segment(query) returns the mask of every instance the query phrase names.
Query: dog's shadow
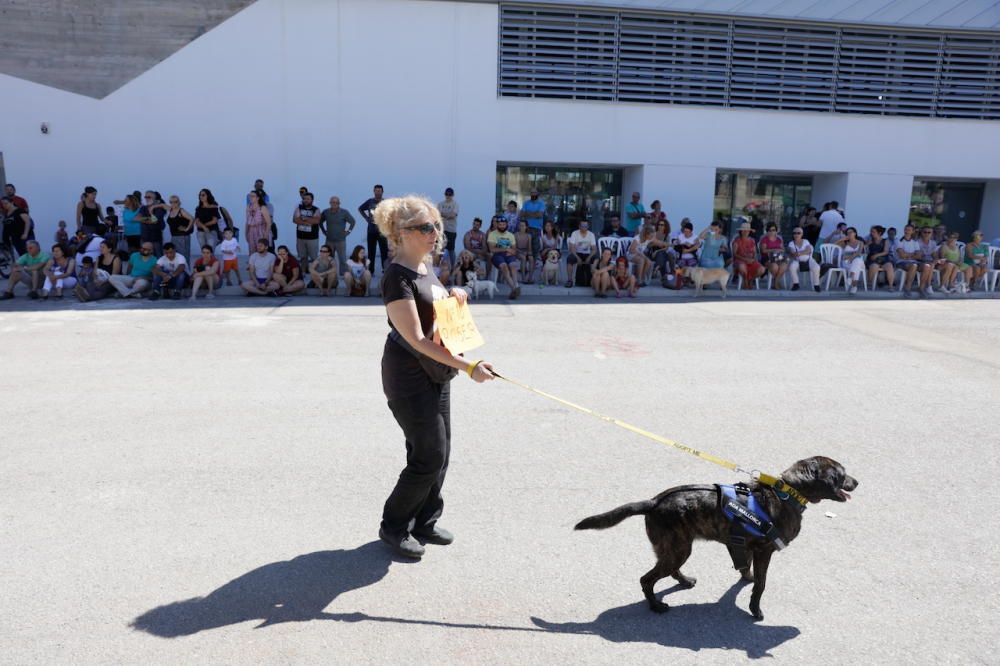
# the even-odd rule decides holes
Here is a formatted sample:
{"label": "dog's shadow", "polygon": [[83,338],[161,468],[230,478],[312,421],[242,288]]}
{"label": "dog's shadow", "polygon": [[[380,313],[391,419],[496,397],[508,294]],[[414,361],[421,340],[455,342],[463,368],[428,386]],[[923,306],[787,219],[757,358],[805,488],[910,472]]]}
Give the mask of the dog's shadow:
{"label": "dog's shadow", "polygon": [[[739,650],[754,659],[769,656],[772,649],[800,635],[799,629],[789,626],[772,626],[755,623],[749,614],[735,605],[738,593],[748,583],[741,580],[735,583],[718,602],[697,604],[674,604],[666,614],[652,613],[645,601],[606,610],[591,622],[552,623],[536,617],[531,618],[535,626],[549,632],[594,635],[615,643],[643,642],[696,651],[703,649]],[[667,594],[681,588],[676,586],[663,593]]]}
{"label": "dog's shadow", "polygon": [[379,541],[374,541],[351,550],[319,551],[262,566],[234,579],[205,596],[170,603],[150,610],[137,617],[130,625],[135,629],[166,638],[179,637],[250,620],[262,620],[255,628],[286,622],[296,622],[331,618],[324,610],[340,594],[377,583],[386,575],[394,559]]}

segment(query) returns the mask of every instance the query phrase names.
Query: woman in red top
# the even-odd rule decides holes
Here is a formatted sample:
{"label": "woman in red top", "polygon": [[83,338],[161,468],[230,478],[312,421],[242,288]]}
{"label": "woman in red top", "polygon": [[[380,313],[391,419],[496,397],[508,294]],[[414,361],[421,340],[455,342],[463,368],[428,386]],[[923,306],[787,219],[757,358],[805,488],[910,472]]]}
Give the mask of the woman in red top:
{"label": "woman in red top", "polygon": [[743,283],[746,288],[751,288],[754,280],[764,274],[765,270],[757,259],[757,249],[756,244],[750,236],[752,228],[749,222],[743,222],[739,228],[739,237],[733,241],[734,264],[738,273],[743,279]]}
{"label": "woman in red top", "polygon": [[783,240],[777,233],[777,225],[773,222],[766,225],[766,233],[759,243],[760,255],[767,270],[772,276],[772,289],[780,289],[780,282],[788,267]]}
{"label": "woman in red top", "polygon": [[287,295],[305,291],[305,285],[301,277],[301,269],[298,260],[289,253],[288,247],[283,245],[278,247],[272,280],[267,287],[268,292]]}
{"label": "woman in red top", "polygon": [[214,291],[220,280],[220,270],[221,263],[215,258],[212,246],[207,244],[202,246],[201,255],[194,263],[192,276],[193,280],[190,300],[195,301],[199,290],[204,282],[208,290],[206,299],[215,299]]}

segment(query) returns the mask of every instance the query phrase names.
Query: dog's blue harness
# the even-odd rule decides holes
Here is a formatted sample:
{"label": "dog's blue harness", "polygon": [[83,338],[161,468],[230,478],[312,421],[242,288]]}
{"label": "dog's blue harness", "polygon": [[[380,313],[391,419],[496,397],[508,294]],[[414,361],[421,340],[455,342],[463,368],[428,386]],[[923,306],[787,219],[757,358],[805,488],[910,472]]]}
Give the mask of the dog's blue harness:
{"label": "dog's blue harness", "polygon": [[748,538],[762,539],[774,545],[778,551],[786,546],[768,514],[751,492],[749,486],[743,483],[733,485],[716,485],[719,495],[719,505],[724,517],[730,522],[730,532],[727,546],[736,569],[741,570],[748,568],[750,564],[746,547]]}

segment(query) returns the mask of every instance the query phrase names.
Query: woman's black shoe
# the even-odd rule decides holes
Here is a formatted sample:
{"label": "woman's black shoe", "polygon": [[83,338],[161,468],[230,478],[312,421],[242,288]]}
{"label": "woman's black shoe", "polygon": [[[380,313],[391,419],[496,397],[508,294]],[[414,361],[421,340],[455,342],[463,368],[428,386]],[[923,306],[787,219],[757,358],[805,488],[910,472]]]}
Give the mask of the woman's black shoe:
{"label": "woman's black shoe", "polygon": [[424,542],[439,545],[449,545],[454,541],[454,537],[452,533],[435,525],[429,528],[416,529],[411,532],[412,536]]}
{"label": "woman's black shoe", "polygon": [[380,528],[379,533],[379,538],[392,548],[394,552],[401,556],[413,559],[419,559],[424,555],[425,551],[424,547],[408,532],[403,532],[398,535],[390,535]]}

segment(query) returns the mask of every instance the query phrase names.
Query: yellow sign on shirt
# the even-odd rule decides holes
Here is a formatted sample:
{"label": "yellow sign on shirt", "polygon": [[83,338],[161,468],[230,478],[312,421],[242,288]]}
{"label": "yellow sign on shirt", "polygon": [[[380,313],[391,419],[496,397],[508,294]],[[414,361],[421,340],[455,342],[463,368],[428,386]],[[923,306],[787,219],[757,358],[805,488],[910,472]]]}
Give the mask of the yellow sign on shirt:
{"label": "yellow sign on shirt", "polygon": [[446,348],[453,354],[460,354],[484,345],[484,341],[472,317],[468,304],[460,306],[455,296],[434,301],[437,330]]}

